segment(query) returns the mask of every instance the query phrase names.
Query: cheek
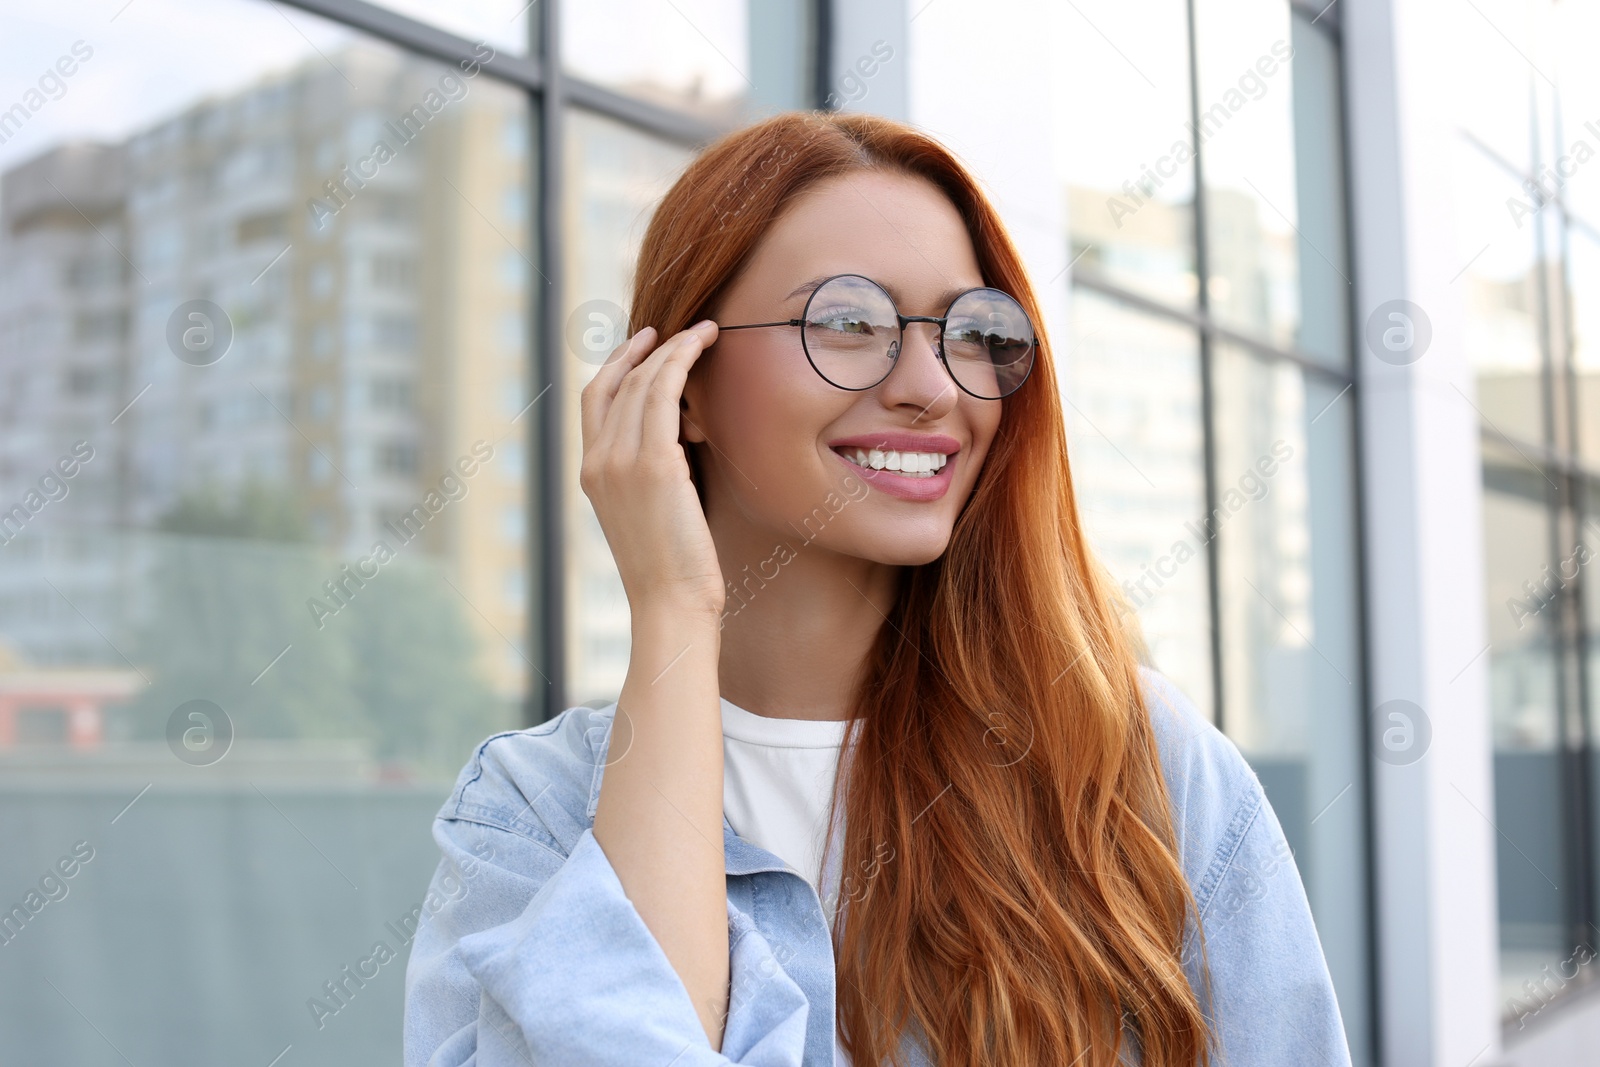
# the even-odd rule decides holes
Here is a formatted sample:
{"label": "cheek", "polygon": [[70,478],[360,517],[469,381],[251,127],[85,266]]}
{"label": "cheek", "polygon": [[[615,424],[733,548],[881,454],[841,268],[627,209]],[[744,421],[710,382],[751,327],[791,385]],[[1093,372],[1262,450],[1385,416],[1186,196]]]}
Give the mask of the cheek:
{"label": "cheek", "polygon": [[709,431],[718,448],[759,486],[763,484],[753,469],[794,471],[807,455],[815,455],[817,437],[843,407],[839,398],[851,395],[830,388],[812,370],[801,352],[788,353],[780,349],[754,346],[719,366],[711,377],[709,396],[716,429]]}
{"label": "cheek", "polygon": [[987,462],[1001,419],[1002,402],[982,401],[967,397],[962,397],[965,404],[964,419],[970,431],[974,454],[979,460],[979,470]]}

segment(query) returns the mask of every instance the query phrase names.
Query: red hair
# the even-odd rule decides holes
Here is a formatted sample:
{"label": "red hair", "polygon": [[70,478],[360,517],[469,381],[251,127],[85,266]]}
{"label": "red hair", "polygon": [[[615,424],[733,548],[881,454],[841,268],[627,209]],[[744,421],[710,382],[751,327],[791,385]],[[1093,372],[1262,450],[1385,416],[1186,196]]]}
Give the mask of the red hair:
{"label": "red hair", "polygon": [[[1211,1030],[1179,963],[1185,927],[1195,902],[1176,856],[1170,803],[1140,682],[1136,623],[1123,621],[1119,593],[1093,557],[1078,518],[1052,348],[1042,330],[1032,376],[1005,404],[988,459],[941,559],[906,569],[897,602],[869,652],[851,726],[856,758],[842,763],[833,803],[845,805],[840,909],[834,932],[841,1041],[856,1064],[898,1063],[899,1038],[914,1024],[940,1067],[1061,1064],[1113,1067],[1127,1035],[1150,1067],[1210,1062]],[[1019,253],[979,185],[947,148],[911,126],[867,113],[785,112],[720,138],[693,160],[655,211],[639,252],[630,319],[668,337],[708,314],[785,205],[818,181],[868,168],[922,177],[944,192],[965,221],[984,283],[1013,295],[1037,325],[1044,321]]]}

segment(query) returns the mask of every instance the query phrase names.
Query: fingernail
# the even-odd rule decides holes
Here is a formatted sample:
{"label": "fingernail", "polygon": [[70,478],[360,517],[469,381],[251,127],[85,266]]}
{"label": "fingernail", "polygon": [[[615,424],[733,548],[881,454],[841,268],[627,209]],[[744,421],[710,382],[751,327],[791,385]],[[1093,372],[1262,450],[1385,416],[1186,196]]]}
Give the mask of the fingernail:
{"label": "fingernail", "polygon": [[692,326],[691,329],[699,329],[706,326],[714,324],[712,319],[704,319]]}

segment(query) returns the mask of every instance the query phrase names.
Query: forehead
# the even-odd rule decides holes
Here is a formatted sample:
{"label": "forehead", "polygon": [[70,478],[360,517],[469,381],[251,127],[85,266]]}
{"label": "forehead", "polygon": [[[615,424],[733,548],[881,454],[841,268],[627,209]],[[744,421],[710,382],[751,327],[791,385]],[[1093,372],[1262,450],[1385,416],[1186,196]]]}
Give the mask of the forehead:
{"label": "forehead", "polygon": [[862,273],[887,287],[911,314],[934,305],[941,294],[984,284],[968,232],[954,204],[927,179],[893,172],[858,171],[821,181],[793,200],[764,236],[743,279],[750,294],[764,300],[782,300],[806,280],[837,273]]}

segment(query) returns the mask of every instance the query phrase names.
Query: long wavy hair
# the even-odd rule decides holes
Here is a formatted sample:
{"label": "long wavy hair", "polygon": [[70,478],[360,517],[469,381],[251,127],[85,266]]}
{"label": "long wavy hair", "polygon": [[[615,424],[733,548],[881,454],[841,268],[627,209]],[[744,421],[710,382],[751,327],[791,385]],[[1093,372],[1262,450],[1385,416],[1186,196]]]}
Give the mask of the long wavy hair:
{"label": "long wavy hair", "polygon": [[[1140,683],[1137,626],[1086,541],[1078,518],[1052,349],[1042,330],[1030,380],[1007,400],[986,464],[939,560],[904,569],[898,599],[868,654],[832,803],[845,805],[839,908],[834,931],[840,1037],[855,1064],[899,1063],[901,1037],[914,1028],[940,1067],[1063,1065],[1112,1067],[1131,1043],[1147,1067],[1208,1064],[1215,1048],[1199,998],[1180,969],[1185,926],[1195,904],[1177,857],[1170,804]],[[978,183],[946,148],[912,126],[874,115],[790,111],[725,135],[697,155],[659,204],[642,240],[628,317],[666,338],[708,314],[786,204],[820,180],[870,169],[921,176],[944,192],[965,221],[985,284],[1010,293],[1039,325],[1044,320],[1019,253]],[[705,496],[691,448],[691,471]]]}

